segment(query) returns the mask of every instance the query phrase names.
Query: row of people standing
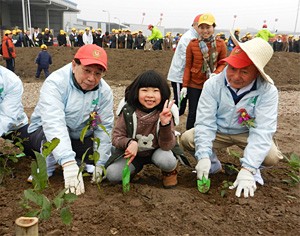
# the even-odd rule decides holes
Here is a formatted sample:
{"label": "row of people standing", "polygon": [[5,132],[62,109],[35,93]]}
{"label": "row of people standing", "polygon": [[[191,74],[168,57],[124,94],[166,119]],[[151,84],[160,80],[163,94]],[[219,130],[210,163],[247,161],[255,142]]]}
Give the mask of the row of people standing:
{"label": "row of people standing", "polygon": [[137,32],[132,32],[128,29],[126,30],[122,30],[112,29],[112,33],[106,32],[102,35],[102,31],[99,27],[97,30],[87,28],[84,30],[79,30],[79,32],[74,28],[72,28],[72,32],[69,36],[69,41],[70,39],[71,46],[78,47],[88,44],[95,44],[101,47],[106,48],[110,48],[125,49],[123,48],[132,49],[144,49],[145,43],[146,43],[146,39],[141,30]]}

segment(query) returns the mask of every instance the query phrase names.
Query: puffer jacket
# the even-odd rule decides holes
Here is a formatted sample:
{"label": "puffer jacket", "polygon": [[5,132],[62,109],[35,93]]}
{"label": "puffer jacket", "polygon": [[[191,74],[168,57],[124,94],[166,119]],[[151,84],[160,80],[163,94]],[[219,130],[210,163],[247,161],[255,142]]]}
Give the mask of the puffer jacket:
{"label": "puffer jacket", "polygon": [[[183,87],[187,87],[199,89],[202,89],[204,83],[208,78],[206,77],[206,73],[202,73],[201,70],[204,61],[202,53],[199,46],[199,39],[194,39],[187,45],[186,56],[186,64],[183,77]],[[218,54],[216,62],[216,70],[211,72],[217,74],[221,72],[225,67],[227,63],[218,63],[219,61],[227,56],[227,51],[225,43],[222,39],[216,39],[216,50]],[[206,43],[210,52],[211,47],[211,43]]]}
{"label": "puffer jacket", "polygon": [[7,36],[4,36],[2,40],[2,45],[3,55],[2,55],[4,59],[7,59],[16,58],[16,54],[15,47],[13,43],[12,39]]}

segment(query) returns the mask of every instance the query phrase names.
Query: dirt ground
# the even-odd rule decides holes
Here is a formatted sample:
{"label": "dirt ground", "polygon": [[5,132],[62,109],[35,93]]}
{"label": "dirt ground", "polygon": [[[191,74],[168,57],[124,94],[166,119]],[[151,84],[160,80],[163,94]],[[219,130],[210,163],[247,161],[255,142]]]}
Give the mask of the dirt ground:
{"label": "dirt ground", "polygon": [[[293,188],[282,181],[288,178],[290,169],[286,161],[282,161],[279,165],[271,169],[263,169],[262,174],[265,181],[264,187],[259,185],[254,197],[247,199],[234,197],[235,191],[227,190],[225,197],[221,197],[222,181],[234,181],[237,175],[228,175],[222,172],[211,176],[211,188],[208,194],[200,194],[196,187],[196,175],[188,168],[181,165],[178,179],[179,183],[176,189],[167,190],[162,188],[160,171],[153,166],[148,166],[132,181],[129,193],[123,194],[121,185],[113,185],[105,181],[101,184],[101,191],[91,184],[89,176],[84,178],[86,191],[71,207],[74,219],[71,226],[64,226],[61,222],[57,212],[53,212],[51,220],[38,222],[40,235],[187,235],[298,235],[300,224],[299,210],[300,196],[299,185]],[[300,131],[299,127],[300,99],[299,93],[300,87],[299,54],[292,53],[276,52],[265,69],[274,81],[280,92],[280,100],[278,130],[276,136],[278,144],[283,153],[289,156],[293,152],[300,154]],[[126,86],[141,72],[148,69],[154,69],[167,76],[173,52],[156,51],[120,50],[107,49],[109,60],[108,65],[109,69],[104,79],[111,85],[114,92],[115,104],[122,98]],[[20,205],[20,200],[23,190],[32,187],[25,181],[30,173],[31,158],[23,158],[17,164],[13,164],[14,170],[13,178],[8,177],[0,187],[0,235],[14,235],[15,219],[26,214]],[[20,76],[24,84],[25,91],[23,101],[27,113],[30,117],[37,99],[40,86],[44,79],[37,80],[34,78],[36,66],[33,61],[39,50],[38,48],[17,48],[16,74]],[[49,49],[54,62],[50,70],[55,70],[71,61],[77,49],[53,47]],[[50,187],[47,191],[49,199],[63,187],[63,177],[61,169],[58,169],[54,176],[50,178]],[[237,164],[236,160],[227,154],[225,149],[217,153],[223,165],[228,162]],[[181,117],[181,123],[177,130],[183,133],[185,125],[186,115]],[[194,166],[195,160],[188,155],[190,161]],[[4,61],[0,61],[1,65],[5,65]]]}

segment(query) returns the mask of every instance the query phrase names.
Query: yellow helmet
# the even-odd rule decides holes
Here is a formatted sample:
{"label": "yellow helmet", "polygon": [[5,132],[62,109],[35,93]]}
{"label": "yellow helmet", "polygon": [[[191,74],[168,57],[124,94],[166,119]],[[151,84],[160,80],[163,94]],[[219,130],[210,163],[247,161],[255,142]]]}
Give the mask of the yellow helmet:
{"label": "yellow helmet", "polygon": [[12,31],[8,30],[5,30],[4,34],[7,35],[12,34]]}
{"label": "yellow helmet", "polygon": [[199,17],[198,26],[201,24],[206,24],[211,25],[215,24],[215,17],[210,13],[205,13],[207,14],[203,14]]}
{"label": "yellow helmet", "polygon": [[60,32],[61,35],[65,34],[65,31],[61,29]]}
{"label": "yellow helmet", "polygon": [[102,29],[100,28],[98,28],[97,31],[102,31]]}
{"label": "yellow helmet", "polygon": [[91,28],[87,27],[86,26],[85,31],[89,31],[90,29]]}
{"label": "yellow helmet", "polygon": [[39,47],[42,49],[47,49],[47,46],[44,44],[43,44]]}
{"label": "yellow helmet", "polygon": [[76,28],[73,27],[71,30],[72,31],[76,31]]}
{"label": "yellow helmet", "polygon": [[45,31],[49,31],[49,28],[45,28]]}
{"label": "yellow helmet", "polygon": [[18,32],[16,30],[12,30],[12,34],[16,35],[15,34]]}

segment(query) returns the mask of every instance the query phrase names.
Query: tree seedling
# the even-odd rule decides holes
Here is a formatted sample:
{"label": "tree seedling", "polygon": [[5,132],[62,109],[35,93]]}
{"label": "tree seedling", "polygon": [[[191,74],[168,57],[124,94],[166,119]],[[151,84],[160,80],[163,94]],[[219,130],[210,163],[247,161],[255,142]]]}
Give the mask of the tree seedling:
{"label": "tree seedling", "polygon": [[5,178],[10,175],[13,176],[13,168],[9,165],[12,163],[17,163],[21,157],[26,156],[23,152],[24,148],[23,146],[23,142],[26,141],[18,137],[18,134],[14,131],[11,136],[11,140],[5,139],[1,148],[0,153],[0,184],[4,183]]}
{"label": "tree seedling", "polygon": [[66,193],[67,189],[60,190],[58,194],[51,200],[47,196],[43,194],[43,191],[48,188],[49,185],[47,171],[46,158],[54,149],[59,143],[59,139],[55,138],[49,142],[43,143],[42,154],[35,152],[36,160],[32,162],[31,169],[31,174],[33,177],[32,181],[33,189],[24,190],[24,195],[21,203],[24,208],[29,211],[26,216],[32,217],[36,216],[40,219],[44,220],[48,220],[51,216],[52,210],[59,210],[62,222],[66,225],[70,225],[72,221],[72,216],[69,205],[77,199],[77,196],[73,193]]}
{"label": "tree seedling", "polygon": [[227,193],[227,189],[228,191],[229,187],[233,185],[233,183],[229,181],[225,180],[222,182],[222,183],[220,195],[222,196],[220,197],[224,197]]}
{"label": "tree seedling", "polygon": [[287,180],[282,180],[285,182],[291,185],[292,186],[294,186],[300,183],[300,159],[298,155],[294,153],[292,153],[289,158],[285,156],[284,156],[288,163],[290,171],[288,174],[288,176],[291,178]]}

